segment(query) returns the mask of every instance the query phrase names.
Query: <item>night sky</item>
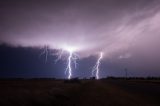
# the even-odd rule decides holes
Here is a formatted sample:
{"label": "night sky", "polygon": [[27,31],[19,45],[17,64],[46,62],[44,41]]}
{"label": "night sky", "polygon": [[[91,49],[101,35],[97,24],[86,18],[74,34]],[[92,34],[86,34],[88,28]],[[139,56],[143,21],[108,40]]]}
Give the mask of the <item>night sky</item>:
{"label": "night sky", "polygon": [[[100,65],[100,77],[115,76],[125,76],[125,69],[128,69],[128,76],[140,77],[153,76],[160,76],[160,0],[0,0],[0,77],[3,78],[20,77],[25,78],[46,77],[64,78],[68,77],[64,73],[66,66],[66,58],[68,54],[63,55],[61,60],[54,62],[57,58],[57,54],[61,49],[65,49],[66,47],[75,48],[76,52],[79,56],[77,68],[73,68],[73,77],[78,77],[82,78],[87,77],[91,77],[91,71],[97,60],[99,52],[103,52],[104,56]],[[46,44],[48,47],[48,59],[45,63],[45,54],[40,55],[44,50]]]}

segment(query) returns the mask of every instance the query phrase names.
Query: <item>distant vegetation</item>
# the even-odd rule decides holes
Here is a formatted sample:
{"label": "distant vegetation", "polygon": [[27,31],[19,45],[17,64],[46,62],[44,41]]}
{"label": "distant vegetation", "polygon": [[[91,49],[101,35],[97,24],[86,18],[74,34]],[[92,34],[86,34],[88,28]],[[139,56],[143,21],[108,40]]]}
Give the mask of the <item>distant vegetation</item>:
{"label": "distant vegetation", "polygon": [[121,79],[134,80],[160,80],[160,77],[117,77],[109,76],[111,77],[103,78],[104,79]]}

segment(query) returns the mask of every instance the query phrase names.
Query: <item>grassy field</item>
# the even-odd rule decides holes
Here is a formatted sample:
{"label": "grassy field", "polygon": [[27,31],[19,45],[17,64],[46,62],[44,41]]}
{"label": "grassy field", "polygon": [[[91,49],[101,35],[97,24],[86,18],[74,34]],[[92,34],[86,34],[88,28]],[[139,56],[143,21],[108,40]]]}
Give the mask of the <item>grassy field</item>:
{"label": "grassy field", "polygon": [[136,80],[81,80],[74,81],[54,80],[46,80],[40,79],[42,80],[0,80],[0,106],[36,106],[34,105],[41,106],[160,106],[160,81]]}

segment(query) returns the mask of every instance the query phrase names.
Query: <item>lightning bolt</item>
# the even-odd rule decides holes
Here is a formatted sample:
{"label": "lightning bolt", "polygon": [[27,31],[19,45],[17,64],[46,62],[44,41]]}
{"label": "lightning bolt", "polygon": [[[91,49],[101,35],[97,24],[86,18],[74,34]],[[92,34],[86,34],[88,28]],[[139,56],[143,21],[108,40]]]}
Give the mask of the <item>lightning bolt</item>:
{"label": "lightning bolt", "polygon": [[52,54],[57,56],[57,60],[56,58],[55,63],[57,63],[57,61],[61,60],[63,55],[64,55],[64,53],[68,52],[66,53],[70,55],[67,57],[67,65],[65,70],[65,74],[66,74],[69,76],[66,78],[71,79],[72,75],[73,65],[72,67],[73,63],[76,70],[77,64],[77,59],[79,59],[79,56],[75,53],[73,49],[68,47],[69,48],[65,48],[59,51],[55,54]]}
{"label": "lightning bolt", "polygon": [[[61,57],[64,55],[64,51],[66,51],[69,55],[67,58],[67,66],[65,70],[65,74],[68,74],[68,77],[66,78],[71,79],[72,75],[72,71],[73,69],[72,65],[74,64],[75,70],[77,66],[77,59],[79,59],[79,56],[74,52],[75,50],[75,48],[70,47],[66,47],[62,49],[55,53],[50,54],[54,56],[56,55],[57,57],[57,59],[55,59],[55,63],[58,63],[56,62],[64,58]],[[46,64],[47,60],[49,52],[49,47],[46,45],[45,44],[43,52],[40,54],[40,56],[45,55],[45,62]]]}
{"label": "lightning bolt", "polygon": [[92,70],[92,75],[93,77],[95,72],[96,78],[97,79],[99,79],[99,74],[100,68],[99,67],[101,63],[101,61],[103,57],[103,52],[100,52],[99,57],[95,65]]}
{"label": "lightning bolt", "polygon": [[68,79],[71,79],[72,75],[72,64],[73,62],[76,69],[77,65],[77,61],[78,57],[73,51],[69,51],[69,53],[67,65],[65,72],[65,74],[68,73]]}
{"label": "lightning bolt", "polygon": [[67,67],[65,73],[68,71],[68,79],[70,79],[72,75],[72,63],[71,65],[72,59],[72,52],[69,53],[69,54]]}
{"label": "lightning bolt", "polygon": [[48,58],[48,50],[50,48],[46,45],[45,44],[43,52],[38,56],[46,55],[45,56],[45,64],[47,62]]}

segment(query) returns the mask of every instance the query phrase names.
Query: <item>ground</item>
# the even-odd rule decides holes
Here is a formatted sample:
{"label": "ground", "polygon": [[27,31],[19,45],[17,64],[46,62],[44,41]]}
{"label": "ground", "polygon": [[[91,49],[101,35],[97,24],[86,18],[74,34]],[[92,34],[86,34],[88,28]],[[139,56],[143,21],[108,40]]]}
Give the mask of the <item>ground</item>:
{"label": "ground", "polygon": [[123,106],[127,105],[132,106],[160,106],[160,81],[137,80],[119,80],[121,79],[115,80],[78,80],[72,81],[58,80],[45,80],[43,79],[35,80],[31,79],[33,80],[0,80],[0,106],[14,106],[12,105],[21,106],[33,106],[37,105],[42,106]]}

